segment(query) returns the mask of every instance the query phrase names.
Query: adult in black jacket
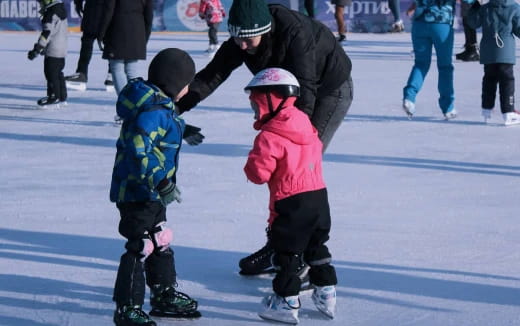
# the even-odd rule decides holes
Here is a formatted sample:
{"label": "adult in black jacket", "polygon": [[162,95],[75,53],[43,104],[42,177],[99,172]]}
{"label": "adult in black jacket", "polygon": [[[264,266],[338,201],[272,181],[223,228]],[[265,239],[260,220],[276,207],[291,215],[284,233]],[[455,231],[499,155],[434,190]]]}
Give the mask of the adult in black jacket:
{"label": "adult in black jacket", "polygon": [[[300,82],[300,96],[296,102],[296,106],[307,114],[318,131],[324,151],[347,113],[353,97],[353,86],[351,76],[351,61],[330,30],[323,24],[304,15],[280,5],[266,5],[264,0],[234,0],[229,13],[228,28],[232,37],[224,42],[213,58],[204,69],[198,72],[190,86],[190,92],[177,103],[180,113],[191,109],[208,96],[229,77],[233,70],[245,63],[249,70],[254,74],[267,67],[279,67],[290,71]],[[266,246],[256,253],[241,260],[240,266],[244,273],[254,274],[270,266],[270,255],[272,251],[268,242]]]}
{"label": "adult in black jacket", "polygon": [[93,49],[93,45],[97,37],[102,14],[104,0],[74,0],[75,10],[81,18],[81,29],[82,33],[81,42],[80,54],[77,65],[76,73],[66,77],[69,87],[75,88],[81,90],[85,90],[88,79],[88,68],[92,55]]}
{"label": "adult in black jacket", "polygon": [[146,60],[146,45],[152,29],[153,9],[153,0],[104,0],[104,5],[103,14],[98,35],[98,39],[102,40],[104,45],[103,54],[103,58],[109,60],[110,69],[113,77],[115,89],[118,95],[129,79],[138,77],[137,68],[137,60]]}

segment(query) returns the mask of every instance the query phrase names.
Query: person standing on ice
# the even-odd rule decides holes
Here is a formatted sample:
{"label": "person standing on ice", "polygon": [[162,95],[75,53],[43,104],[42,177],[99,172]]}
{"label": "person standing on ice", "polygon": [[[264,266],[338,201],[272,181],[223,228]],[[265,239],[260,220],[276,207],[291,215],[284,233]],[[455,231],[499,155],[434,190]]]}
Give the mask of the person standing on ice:
{"label": "person standing on ice", "polygon": [[270,242],[274,252],[272,260],[276,268],[276,274],[272,282],[274,294],[263,299],[263,309],[258,315],[264,319],[294,324],[298,323],[298,313],[300,305],[298,296],[301,286],[301,280],[298,274],[302,258],[309,266],[309,281],[314,287],[312,298],[317,308],[330,319],[334,318],[336,301],[336,289],[337,279],[335,270],[331,264],[331,255],[325,243],[329,238],[331,222],[327,191],[322,174],[322,143],[319,139],[316,128],[311,124],[307,115],[295,107],[295,102],[299,96],[300,86],[297,79],[289,71],[279,68],[268,68],[257,73],[246,87],[254,114],[254,129],[260,131],[249,154],[244,170],[248,180],[256,184],[268,184],[270,195],[269,210]]}
{"label": "person standing on ice", "polygon": [[[351,77],[351,61],[328,27],[316,20],[280,5],[267,5],[264,0],[235,0],[229,10],[228,27],[231,37],[223,43],[211,61],[197,73],[194,80],[190,85],[190,92],[176,104],[180,113],[190,110],[216,90],[231,74],[235,70],[243,64],[254,74],[268,67],[279,67],[290,71],[297,79],[300,85],[300,95],[296,101],[296,107],[306,113],[317,130],[325,151],[337,129],[344,120],[353,98],[353,83]],[[267,230],[268,241],[264,247],[252,254],[240,260],[239,265],[243,274],[257,274],[272,268],[270,256],[274,253],[269,241],[269,230]]]}
{"label": "person standing on ice", "polygon": [[452,62],[454,37],[453,30],[455,0],[415,0],[407,11],[409,13],[413,13],[411,34],[414,54],[414,65],[411,71],[406,85],[403,90],[403,100],[402,105],[405,112],[410,119],[416,112],[416,97],[422,86],[430,67],[432,56],[432,48],[435,48],[437,60],[438,76],[438,84],[439,98],[438,103],[444,116],[448,120],[457,117],[457,112],[454,106],[454,97],[453,74],[454,68]]}
{"label": "person standing on ice", "polygon": [[117,142],[117,149],[110,192],[110,201],[115,202],[120,214],[119,233],[127,239],[125,246],[126,251],[121,257],[114,289],[113,299],[117,306],[114,316],[114,321],[117,326],[157,325],[142,309],[145,292],[145,281],[151,290],[150,304],[152,308],[149,315],[176,318],[199,318],[200,314],[197,309],[198,303],[187,295],[176,290],[176,274],[173,250],[169,247],[173,237],[172,230],[166,227],[166,206],[174,201],[181,202],[181,194],[177,185],[176,174],[178,170],[179,153],[185,127],[184,120],[175,113],[174,100],[179,100],[188,90],[188,86],[195,73],[195,64],[187,53],[178,49],[171,48],[160,51],[152,60],[148,72],[148,81],[138,78],[132,79],[121,91],[116,106],[118,115],[123,119],[120,136]]}
{"label": "person standing on ice", "polygon": [[514,67],[516,60],[515,52],[516,48],[515,36],[520,38],[520,5],[513,0],[492,0],[481,6],[479,2],[474,0],[466,0],[472,5],[467,16],[467,24],[474,29],[482,27],[480,63],[484,65],[484,74],[482,82],[482,115],[486,123],[491,117],[492,110],[495,104],[496,93],[498,84],[500,95],[500,105],[505,125],[520,124],[520,115],[515,109],[514,93],[515,89]]}
{"label": "person standing on ice", "polygon": [[44,54],[44,72],[47,83],[47,96],[40,99],[36,102],[39,106],[56,105],[60,103],[66,103],[67,97],[67,91],[63,71],[65,64],[65,59],[67,52],[68,23],[65,6],[61,0],[39,0],[41,17],[42,31],[32,50],[29,51],[27,55],[29,60],[34,60],[39,54]]}
{"label": "person standing on ice", "polygon": [[214,54],[218,48],[218,28],[220,24],[225,16],[225,11],[223,6],[220,0],[201,0],[199,6],[199,17],[206,21],[208,27],[209,47],[206,51],[210,56]]}

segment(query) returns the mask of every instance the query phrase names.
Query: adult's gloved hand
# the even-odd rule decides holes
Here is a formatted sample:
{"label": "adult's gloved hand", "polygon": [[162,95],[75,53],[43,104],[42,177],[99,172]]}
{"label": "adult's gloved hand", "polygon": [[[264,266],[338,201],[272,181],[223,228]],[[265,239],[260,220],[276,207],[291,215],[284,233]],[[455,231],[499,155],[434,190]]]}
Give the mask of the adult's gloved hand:
{"label": "adult's gloved hand", "polygon": [[181,193],[177,186],[172,182],[169,180],[164,179],[160,182],[157,188],[158,192],[159,192],[161,202],[166,208],[166,206],[174,201],[181,203],[182,201],[181,197]]}
{"label": "adult's gloved hand", "polygon": [[204,136],[201,132],[200,134],[201,128],[192,125],[186,124],[184,133],[183,134],[183,138],[186,142],[187,143],[192,146],[198,145],[203,142]]}
{"label": "adult's gloved hand", "polygon": [[84,10],[83,5],[83,0],[74,0],[75,10],[79,16],[79,17],[83,17]]}
{"label": "adult's gloved hand", "polygon": [[37,43],[35,43],[33,49],[29,51],[28,52],[27,56],[29,60],[33,60],[40,54],[41,54],[44,48],[40,45]]}

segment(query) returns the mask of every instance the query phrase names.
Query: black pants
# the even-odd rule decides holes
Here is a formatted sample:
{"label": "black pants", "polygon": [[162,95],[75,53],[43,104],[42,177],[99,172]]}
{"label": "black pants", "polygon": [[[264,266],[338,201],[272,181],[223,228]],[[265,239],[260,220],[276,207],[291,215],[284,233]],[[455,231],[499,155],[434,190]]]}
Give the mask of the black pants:
{"label": "black pants", "polygon": [[125,237],[127,241],[125,245],[126,251],[121,257],[114,290],[113,300],[119,305],[141,305],[144,303],[145,289],[145,273],[146,275],[146,284],[150,287],[155,284],[168,285],[173,285],[176,281],[176,275],[173,250],[169,249],[162,251],[156,248],[152,254],[146,259],[144,264],[139,260],[143,257],[140,253],[143,249],[143,239],[148,238],[153,238],[155,226],[161,222],[166,221],[166,208],[159,202],[137,202],[133,203],[118,203],[117,206],[120,212],[121,219],[119,225],[119,233]]}
{"label": "black pants", "polygon": [[65,65],[65,58],[57,58],[53,57],[45,56],[44,61],[44,74],[46,78],[47,82],[47,96],[51,97],[54,96],[61,101],[65,101],[67,98],[67,91],[64,78],[63,69]]}
{"label": "black pants", "polygon": [[220,23],[208,23],[209,30],[208,31],[209,43],[213,45],[219,44],[218,43],[218,36],[217,34]]}
{"label": "black pants", "polygon": [[471,8],[472,4],[469,4],[463,1],[461,1],[461,15],[462,19],[465,38],[465,47],[469,46],[470,45],[476,45],[477,43],[477,35],[476,30],[470,27],[467,23],[467,18],[466,18],[470,8]]}
{"label": "black pants", "polygon": [[96,39],[96,36],[87,33],[83,33],[81,38],[81,42],[80,55],[78,60],[76,72],[83,73],[88,79],[88,67],[92,57],[93,50],[93,46]]}
{"label": "black pants", "polygon": [[319,137],[323,144],[323,153],[326,150],[334,134],[345,118],[352,102],[353,98],[353,82],[351,77],[340,86],[340,87],[329,94],[324,96],[319,96],[316,100],[314,112],[311,121],[314,127],[317,129]]}
{"label": "black pants", "polygon": [[514,65],[512,64],[497,63],[495,64],[484,64],[484,75],[482,83],[482,108],[488,109],[492,109],[495,104],[497,85],[499,86],[501,113],[514,112],[514,99],[515,81],[513,69]]}
{"label": "black pants", "polygon": [[305,10],[306,10],[309,17],[313,18],[315,17],[314,8],[314,0],[304,0],[304,4]]}
{"label": "black pants", "polygon": [[275,209],[278,214],[271,226],[270,235],[271,244],[275,252],[273,259],[274,264],[278,269],[273,282],[273,289],[276,294],[283,297],[297,295],[301,286],[301,281],[297,274],[297,270],[301,262],[302,258],[310,267],[309,275],[311,283],[317,286],[337,285],[337,279],[334,267],[330,264],[331,256],[325,243],[328,239],[331,226],[331,220],[327,193],[325,189],[298,194],[275,202]]}

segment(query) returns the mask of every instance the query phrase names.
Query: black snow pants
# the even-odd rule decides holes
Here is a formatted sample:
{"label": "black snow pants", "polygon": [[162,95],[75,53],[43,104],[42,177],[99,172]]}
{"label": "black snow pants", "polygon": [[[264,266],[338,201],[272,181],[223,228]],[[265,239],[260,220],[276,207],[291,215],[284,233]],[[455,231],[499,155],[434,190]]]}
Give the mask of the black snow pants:
{"label": "black snow pants", "polygon": [[64,78],[63,69],[65,65],[65,58],[60,58],[45,56],[44,61],[44,74],[47,81],[47,96],[51,97],[55,96],[57,98],[61,101],[65,101],[67,98],[67,91]]}
{"label": "black snow pants", "polygon": [[143,239],[148,238],[152,239],[156,224],[166,221],[166,208],[159,202],[150,201],[148,202],[140,202],[118,203],[117,206],[120,212],[119,233],[125,237],[127,241],[125,245],[126,251],[121,257],[115,285],[113,299],[118,305],[141,305],[144,303],[145,289],[145,273],[146,275],[146,285],[151,286],[157,284],[170,286],[176,283],[176,274],[174,260],[174,253],[171,248],[160,252],[160,248],[155,248],[154,252],[144,262],[141,262],[142,255],[140,253],[143,249]]}
{"label": "black snow pants", "polygon": [[515,81],[513,69],[514,64],[496,63],[494,64],[484,64],[484,75],[482,85],[482,108],[488,109],[492,109],[495,104],[497,85],[499,86],[501,113],[514,112],[514,101]]}
{"label": "black snow pants", "polygon": [[275,252],[273,262],[277,268],[277,272],[272,284],[274,292],[280,296],[284,297],[297,295],[300,291],[301,281],[297,274],[298,269],[302,260],[310,266],[309,275],[311,283],[317,286],[336,285],[337,279],[335,270],[331,264],[331,256],[325,243],[328,239],[331,226],[331,219],[326,188],[316,191],[304,192],[275,202],[275,209],[278,214],[271,226],[270,233],[272,246]]}

